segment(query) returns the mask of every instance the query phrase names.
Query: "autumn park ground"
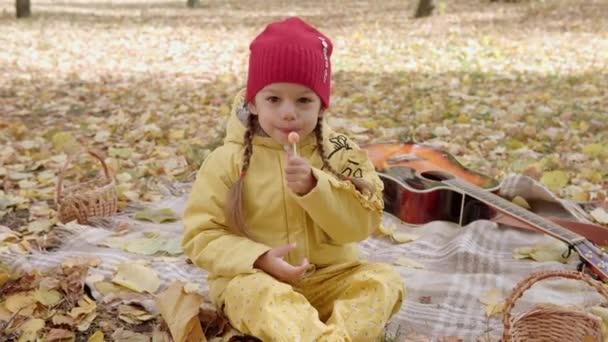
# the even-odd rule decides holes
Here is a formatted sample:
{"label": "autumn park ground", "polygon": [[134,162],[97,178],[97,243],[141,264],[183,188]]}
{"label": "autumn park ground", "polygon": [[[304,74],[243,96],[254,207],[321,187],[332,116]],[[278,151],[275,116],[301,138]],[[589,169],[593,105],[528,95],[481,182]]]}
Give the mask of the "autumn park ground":
{"label": "autumn park ground", "polygon": [[[316,26],[334,41],[332,102],[329,114],[330,125],[349,134],[359,143],[406,140],[428,143],[448,151],[468,167],[500,180],[512,173],[531,175],[563,198],[608,204],[608,0],[523,0],[517,3],[489,2],[485,0],[439,0],[433,17],[412,19],[416,1],[235,1],[202,1],[200,8],[187,9],[184,2],[130,0],[126,1],[32,0],[32,18],[14,19],[14,1],[0,0],[0,230],[0,247],[15,242],[13,234],[38,236],[52,231],[56,215],[54,201],[56,178],[69,153],[85,147],[103,150],[118,182],[119,207],[158,201],[163,197],[158,185],[190,182],[207,153],[220,141],[233,95],[245,85],[249,42],[268,22],[290,15],[299,15]],[[100,172],[95,160],[83,158],[66,173],[69,182]]]}

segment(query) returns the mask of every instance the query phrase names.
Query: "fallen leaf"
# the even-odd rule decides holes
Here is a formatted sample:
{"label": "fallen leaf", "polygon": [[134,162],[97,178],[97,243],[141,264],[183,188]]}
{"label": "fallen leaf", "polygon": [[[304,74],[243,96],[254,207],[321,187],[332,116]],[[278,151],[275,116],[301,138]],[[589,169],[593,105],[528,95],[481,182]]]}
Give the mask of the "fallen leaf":
{"label": "fallen leaf", "polygon": [[111,336],[114,342],[149,342],[150,338],[148,336],[121,328],[118,328]]}
{"label": "fallen leaf", "polygon": [[10,312],[15,313],[24,308],[36,303],[34,296],[29,293],[17,293],[7,297],[4,305]]}
{"label": "fallen leaf", "polygon": [[408,267],[418,269],[423,269],[424,265],[418,262],[408,258],[404,257],[400,257],[395,261],[395,265],[406,267]]}
{"label": "fallen leaf", "polygon": [[568,184],[569,180],[568,172],[557,170],[555,171],[546,172],[541,176],[540,182],[546,186],[553,192],[557,192],[563,188]]}
{"label": "fallen leaf", "polygon": [[500,290],[496,288],[491,288],[484,294],[479,298],[480,302],[485,305],[486,316],[489,317],[502,313],[504,308],[504,299],[501,295]]}
{"label": "fallen leaf", "polygon": [[23,324],[20,328],[21,332],[22,332],[17,342],[32,342],[36,341],[37,337],[39,331],[45,327],[45,323],[44,320],[37,318],[32,318]]}
{"label": "fallen leaf", "polygon": [[105,342],[105,340],[103,332],[99,330],[98,330],[88,338],[87,342]]}
{"label": "fallen leaf", "polygon": [[52,329],[45,335],[44,340],[45,342],[47,341],[51,342],[52,341],[61,341],[67,339],[71,339],[72,341],[75,337],[75,336],[74,332],[63,329]]}
{"label": "fallen leaf", "polygon": [[563,263],[567,263],[570,258],[576,257],[576,252],[574,252],[567,258],[565,258],[568,251],[568,246],[564,243],[557,240],[551,243],[540,243],[532,246],[518,247],[513,252],[513,258],[518,259],[530,259],[542,262],[555,261]]}
{"label": "fallen leaf", "polygon": [[400,243],[404,243],[411,242],[417,240],[420,236],[416,234],[412,234],[403,232],[392,232],[391,237],[395,242]]}
{"label": "fallen leaf", "polygon": [[141,264],[133,263],[125,263],[117,265],[117,274],[112,278],[112,282],[120,285],[137,292],[145,292],[154,293],[160,286],[161,282],[156,273],[153,269]]}
{"label": "fallen leaf", "polygon": [[515,196],[511,201],[515,204],[523,208],[530,210],[531,208],[531,207],[525,198],[524,198],[520,196]]}
{"label": "fallen leaf", "polygon": [[192,293],[185,293],[183,289],[183,283],[179,282],[173,282],[162,292],[156,296],[156,301],[161,315],[167,324],[173,338],[176,342],[193,341],[206,341],[198,316],[200,307],[204,299],[201,295]]}
{"label": "fallen leaf", "polygon": [[59,303],[62,299],[62,294],[55,290],[36,290],[34,293],[34,298],[40,303],[48,307],[52,307]]}
{"label": "fallen leaf", "polygon": [[173,211],[169,208],[157,209],[152,209],[148,208],[135,214],[134,218],[140,220],[148,221],[156,223],[172,222],[177,220],[178,218]]}
{"label": "fallen leaf", "polygon": [[601,224],[608,224],[608,212],[604,209],[600,207],[598,207],[591,211],[590,214],[596,222],[600,223]]}

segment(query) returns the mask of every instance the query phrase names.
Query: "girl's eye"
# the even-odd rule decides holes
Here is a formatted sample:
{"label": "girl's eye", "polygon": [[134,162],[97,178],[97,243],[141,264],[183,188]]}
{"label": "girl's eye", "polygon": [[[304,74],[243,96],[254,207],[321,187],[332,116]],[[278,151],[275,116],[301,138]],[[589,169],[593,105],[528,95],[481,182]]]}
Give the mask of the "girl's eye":
{"label": "girl's eye", "polygon": [[271,96],[266,99],[268,102],[275,103],[279,101],[279,98],[276,96]]}
{"label": "girl's eye", "polygon": [[298,99],[299,102],[304,104],[312,102],[312,99],[305,97]]}

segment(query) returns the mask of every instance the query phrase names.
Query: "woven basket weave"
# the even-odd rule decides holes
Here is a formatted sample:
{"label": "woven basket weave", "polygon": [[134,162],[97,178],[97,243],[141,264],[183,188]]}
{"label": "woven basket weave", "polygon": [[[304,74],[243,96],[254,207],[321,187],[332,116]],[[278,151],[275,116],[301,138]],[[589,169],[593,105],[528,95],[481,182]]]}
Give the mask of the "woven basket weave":
{"label": "woven basket weave", "polygon": [[533,273],[516,285],[506,302],[503,317],[503,342],[523,342],[596,341],[603,341],[601,326],[601,319],[585,311],[559,307],[541,307],[519,314],[516,318],[511,318],[511,312],[517,300],[535,283],[543,279],[560,277],[584,281],[598,291],[604,298],[608,299],[608,292],[600,282],[594,280],[589,276],[581,272],[561,270],[557,271],[545,271]]}
{"label": "woven basket weave", "polygon": [[[91,217],[99,217],[110,216],[116,212],[117,206],[116,184],[101,154],[92,150],[87,150],[70,155],[58,176],[56,191],[55,202],[58,208],[58,218],[60,222],[65,223],[75,220],[81,224],[88,224]],[[71,163],[78,157],[87,153],[99,160],[103,168],[103,173],[93,179],[64,188],[63,183],[65,173]]]}

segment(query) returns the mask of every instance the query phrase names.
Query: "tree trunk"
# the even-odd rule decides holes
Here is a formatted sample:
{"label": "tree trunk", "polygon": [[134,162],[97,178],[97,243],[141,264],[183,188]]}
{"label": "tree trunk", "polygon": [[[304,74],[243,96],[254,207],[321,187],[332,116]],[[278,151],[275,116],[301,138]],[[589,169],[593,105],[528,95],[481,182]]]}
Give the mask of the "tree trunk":
{"label": "tree trunk", "polygon": [[31,15],[30,6],[30,0],[16,0],[16,17],[19,18],[23,18],[28,17]]}
{"label": "tree trunk", "polygon": [[193,8],[200,7],[200,0],[187,0],[187,5],[189,8]]}
{"label": "tree trunk", "polygon": [[426,17],[431,15],[435,7],[433,2],[435,1],[431,0],[420,0],[416,11],[415,18],[417,18]]}

